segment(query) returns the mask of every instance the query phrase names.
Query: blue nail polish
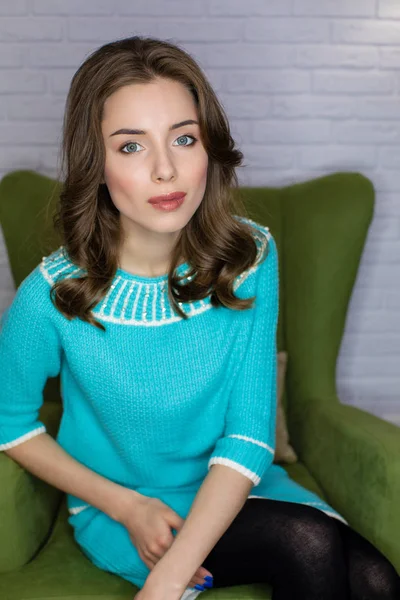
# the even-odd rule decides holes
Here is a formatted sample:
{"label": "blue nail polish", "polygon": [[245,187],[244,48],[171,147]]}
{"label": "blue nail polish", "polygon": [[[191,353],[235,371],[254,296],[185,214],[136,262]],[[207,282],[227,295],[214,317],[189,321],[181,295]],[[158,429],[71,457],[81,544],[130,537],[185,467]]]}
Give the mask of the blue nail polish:
{"label": "blue nail polish", "polygon": [[212,582],[213,580],[213,576],[206,575],[204,578],[205,580],[210,581]]}
{"label": "blue nail polish", "polygon": [[204,587],[201,585],[197,584],[193,587],[196,587],[194,588],[201,591],[205,591],[205,587]]}
{"label": "blue nail polish", "polygon": [[204,583],[204,587],[208,589],[213,587],[213,582],[211,581],[207,581]]}

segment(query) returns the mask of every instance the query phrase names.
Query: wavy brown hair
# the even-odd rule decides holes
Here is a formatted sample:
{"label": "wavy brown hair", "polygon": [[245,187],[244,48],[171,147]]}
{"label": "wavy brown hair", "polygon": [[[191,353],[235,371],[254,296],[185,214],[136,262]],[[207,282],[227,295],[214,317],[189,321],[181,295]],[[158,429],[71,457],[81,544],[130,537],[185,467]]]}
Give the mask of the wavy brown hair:
{"label": "wavy brown hair", "polygon": [[[235,167],[242,166],[243,154],[235,147],[225,112],[200,67],[188,53],[170,42],[148,37],[134,36],[105,44],[89,55],[73,76],[67,98],[63,124],[63,137],[61,149],[61,190],[53,223],[72,262],[87,271],[83,277],[66,278],[55,282],[51,290],[52,302],[68,318],[78,317],[106,331],[104,325],[94,319],[91,309],[106,295],[116,273],[122,240],[119,212],[113,203],[106,184],[101,183],[105,162],[105,150],[101,127],[105,100],[124,85],[150,83],[156,79],[163,78],[181,83],[192,93],[195,102],[202,139],[208,158],[208,168],[205,192],[200,206],[187,224],[181,231],[172,254],[168,278],[168,297],[174,310],[184,319],[189,318],[177,304],[203,299],[211,293],[210,304],[240,310],[251,308],[255,297],[244,299],[237,298],[232,291],[235,278],[255,263],[257,256],[257,248],[251,227],[235,218],[234,214],[246,217],[246,210],[240,197]],[[181,278],[174,272],[182,256],[190,265],[192,277],[187,283],[180,285]]]}

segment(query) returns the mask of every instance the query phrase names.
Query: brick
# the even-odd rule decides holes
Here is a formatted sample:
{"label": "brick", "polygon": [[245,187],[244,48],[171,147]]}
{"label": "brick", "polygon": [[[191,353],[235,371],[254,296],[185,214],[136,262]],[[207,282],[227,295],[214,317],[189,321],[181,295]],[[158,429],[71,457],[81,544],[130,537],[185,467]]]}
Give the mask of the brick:
{"label": "brick", "polygon": [[84,18],[70,18],[68,24],[68,38],[72,41],[103,41],[107,43],[114,39],[119,39],[134,35],[134,32],[142,32],[141,35],[155,36],[166,40],[170,39],[174,43],[183,44],[187,41],[192,42],[201,41],[205,43],[209,41],[238,41],[242,34],[242,23],[236,19],[224,19],[223,28],[219,21],[202,20],[178,19],[161,21],[154,16],[150,18],[126,18],[122,20],[112,20],[100,17],[88,19]]}
{"label": "brick", "polygon": [[375,264],[372,269],[370,265],[365,265],[365,268],[359,270],[357,274],[357,285],[361,288],[380,289],[388,290],[386,289],[394,290],[398,290],[398,283],[400,279],[400,264],[381,265]]}
{"label": "brick", "polygon": [[322,142],[327,142],[330,138],[330,131],[331,125],[328,120],[308,119],[308,121],[292,119],[288,127],[288,120],[281,120],[276,119],[272,120],[264,120],[256,122],[251,125],[252,135],[251,139],[255,142],[269,143],[273,142],[278,144],[297,143],[302,144],[306,139],[308,144]]}
{"label": "brick", "polygon": [[[400,219],[387,216],[387,217],[375,215],[370,225],[368,232],[368,240],[369,244],[373,241],[378,241],[381,245],[383,247],[387,241],[388,247],[392,246],[393,250],[400,250],[399,243],[400,245]],[[394,252],[395,257],[397,253],[397,260],[400,260],[400,253]]]}
{"label": "brick", "polygon": [[297,92],[304,92],[310,90],[311,76],[309,72],[291,69],[251,70],[241,71],[236,69],[227,71],[226,70],[224,80],[226,90],[231,92],[240,91],[244,89],[248,92],[262,92],[277,93],[288,92],[292,93]]}
{"label": "brick", "polygon": [[378,191],[378,196],[377,201],[374,207],[374,214],[377,216],[400,216],[400,211],[399,192]]}
{"label": "brick", "polygon": [[363,94],[367,93],[372,94],[386,95],[393,92],[396,86],[396,79],[394,75],[387,73],[368,73],[352,71],[321,71],[313,71],[313,90],[317,92],[328,92],[331,94]]}
{"label": "brick", "polygon": [[17,123],[8,122],[0,124],[0,138],[3,144],[18,146],[24,146],[28,144],[39,145],[58,145],[60,140],[60,131],[58,126],[52,123],[25,123],[21,124]]}
{"label": "brick", "polygon": [[334,119],[351,117],[357,109],[358,104],[357,99],[350,96],[338,96],[301,94],[293,94],[289,95],[274,95],[273,99],[272,116],[292,118],[305,117],[317,118],[322,117],[329,117]]}
{"label": "brick", "polygon": [[35,67],[73,67],[76,69],[82,64],[89,54],[95,50],[96,46],[92,44],[70,44],[62,42],[61,43],[37,44],[33,45],[29,52],[29,65]]}
{"label": "brick", "polygon": [[377,10],[378,17],[385,19],[400,19],[400,5],[398,0],[378,0],[378,12]]}
{"label": "brick", "polygon": [[297,16],[318,16],[333,17],[338,16],[371,17],[375,16],[375,0],[317,0],[294,0],[293,9],[293,14]]}
{"label": "brick", "polygon": [[397,310],[398,312],[400,305],[400,291],[390,291],[385,293],[384,307],[390,310]]}
{"label": "brick", "polygon": [[249,15],[254,16],[269,16],[290,15],[291,11],[291,0],[268,0],[268,3],[264,0],[248,0],[244,2],[241,0],[213,0],[209,4],[208,10],[210,15],[215,16],[242,16],[247,18]]}
{"label": "brick", "polygon": [[304,44],[295,48],[294,61],[294,65],[302,67],[318,68],[325,67],[337,69],[341,67],[348,68],[363,69],[372,68],[378,66],[378,48],[366,47],[361,48],[348,45],[343,46],[339,45],[326,45],[322,44],[308,45]]}
{"label": "brick", "polygon": [[78,65],[76,69],[64,69],[54,70],[54,72],[49,72],[48,77],[48,83],[50,91],[56,94],[63,94],[64,97],[68,93],[72,79],[72,78],[78,67]]}
{"label": "brick", "polygon": [[400,48],[396,47],[384,47],[379,49],[379,67],[382,69],[394,69],[398,70],[400,67]]}
{"label": "brick", "polygon": [[[378,348],[369,345],[368,351],[372,355],[368,356],[364,355],[358,356],[356,360],[343,361],[343,365],[341,368],[340,377],[350,376],[354,378],[364,378],[364,385],[370,385],[376,383],[376,378],[385,377],[389,377],[398,371],[398,353],[396,357],[396,349],[391,357],[391,350],[387,346],[387,352],[379,352]],[[364,336],[359,345],[353,348],[353,352],[360,352],[367,342],[366,336]],[[388,337],[381,334],[377,339],[384,340]],[[397,369],[395,367],[397,359]],[[373,335],[370,333],[368,338]],[[376,386],[379,390],[379,385]],[[360,394],[360,387],[358,391]]]}
{"label": "brick", "polygon": [[362,168],[374,168],[376,161],[376,149],[374,145],[369,146],[363,145],[332,145],[328,144],[323,146],[313,145],[300,147],[297,152],[298,156],[298,165],[306,168],[311,167],[323,167],[331,169],[332,171],[353,169],[356,171]]}
{"label": "brick", "polygon": [[[113,4],[118,15],[125,16],[132,16],[130,15],[153,17],[157,14],[157,18],[177,16],[175,17],[194,16],[207,16],[207,5],[203,2],[189,2],[186,0],[152,0],[150,4],[148,0],[136,0],[133,2],[128,2],[125,0],[114,0]],[[226,16],[232,16],[231,12],[227,11]]]}
{"label": "brick", "polygon": [[30,121],[41,120],[46,121],[53,120],[61,122],[63,117],[65,106],[65,98],[50,95],[42,96],[33,96],[25,95],[21,97],[13,96],[8,97],[9,104],[7,113],[9,120],[19,120]]}
{"label": "brick", "polygon": [[249,18],[244,22],[243,29],[244,40],[249,41],[258,41],[288,43],[288,39],[292,43],[297,43],[328,42],[330,33],[329,22],[324,19],[294,19],[281,18],[259,19]]}
{"label": "brick", "polygon": [[19,16],[28,14],[28,7],[27,0],[1,0],[0,7],[0,16]]}
{"label": "brick", "polygon": [[385,264],[387,265],[399,263],[400,253],[400,242],[392,239],[388,240],[379,239],[378,241],[369,240],[368,245],[363,254],[363,262],[366,264],[370,264],[374,265],[379,264]]}
{"label": "brick", "polygon": [[[35,170],[40,167],[41,161],[36,146],[32,144],[32,146],[25,145],[22,147],[6,147],[0,148],[0,162],[2,169],[9,171],[20,169],[31,169]],[[9,144],[13,144],[12,140]]]}
{"label": "brick", "polygon": [[258,119],[264,117],[272,116],[272,98],[266,98],[262,95],[242,94],[237,94],[219,93],[219,99],[223,104],[231,119]]}
{"label": "brick", "polygon": [[[186,42],[201,41],[205,44],[209,41],[219,42],[228,41],[237,42],[242,39],[243,29],[243,23],[240,19],[225,17],[222,22],[218,19],[198,19],[194,20],[188,19],[180,19],[166,20],[161,24],[158,20],[159,29],[159,33],[162,38],[168,39],[172,38],[172,41],[177,41],[180,45]],[[136,22],[134,28],[137,29]]]}
{"label": "brick", "polygon": [[400,120],[400,105],[398,96],[392,95],[394,96],[363,98],[363,102],[358,102],[358,104],[354,114],[358,119],[373,119],[377,121]]}
{"label": "brick", "polygon": [[0,21],[0,41],[5,42],[21,42],[44,41],[57,41],[62,39],[62,23],[59,19],[31,18],[22,18],[2,18]]}
{"label": "brick", "polygon": [[195,54],[200,57],[204,66],[242,68],[246,67],[255,68],[259,67],[265,69],[270,67],[275,69],[278,67],[291,67],[294,61],[295,52],[295,48],[290,45],[260,44],[246,43],[236,43],[233,52],[232,43],[208,43],[207,45],[199,44],[194,48],[186,44],[185,48],[196,50]]}
{"label": "brick", "polygon": [[400,140],[400,124],[389,121],[376,121],[360,121],[362,122],[353,121],[332,123],[332,140],[338,142],[350,142],[354,144],[354,139],[359,143],[367,142],[368,143],[381,143],[385,144],[389,143],[397,145]]}
{"label": "brick", "polygon": [[336,43],[348,43],[369,45],[374,44],[400,44],[400,22],[372,20],[350,20],[345,19],[332,22],[332,41]]}
{"label": "brick", "polygon": [[115,3],[108,0],[87,0],[83,2],[82,0],[68,0],[68,3],[64,0],[33,0],[33,4],[32,9],[34,14],[41,15],[58,15],[62,16],[77,15],[112,15],[116,9],[114,7]]}
{"label": "brick", "polygon": [[[7,43],[9,44],[5,44],[0,53],[0,68],[9,68],[22,67],[24,64],[26,53],[26,48],[13,44]],[[8,73],[4,73],[4,77],[6,77]]]}
{"label": "brick", "polygon": [[398,175],[398,171],[394,169],[388,169],[380,167],[374,170],[373,179],[374,184],[376,192],[400,192],[400,179]]}
{"label": "brick", "polygon": [[46,78],[44,74],[26,70],[14,71],[9,70],[0,79],[0,94],[9,94],[29,92],[30,93],[43,93],[46,88]]}
{"label": "brick", "polygon": [[378,150],[378,161],[379,165],[383,166],[388,169],[395,169],[400,172],[400,147],[396,147],[388,146],[390,147],[381,146]]}

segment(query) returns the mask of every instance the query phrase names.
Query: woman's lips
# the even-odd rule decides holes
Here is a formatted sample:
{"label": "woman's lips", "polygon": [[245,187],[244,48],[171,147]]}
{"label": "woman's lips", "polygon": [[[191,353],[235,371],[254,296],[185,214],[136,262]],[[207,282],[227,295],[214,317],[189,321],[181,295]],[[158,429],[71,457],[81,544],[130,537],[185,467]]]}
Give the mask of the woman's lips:
{"label": "woman's lips", "polygon": [[176,198],[176,199],[158,202],[151,203],[152,207],[158,210],[168,211],[172,211],[178,209],[184,202],[184,197],[180,197],[182,198]]}
{"label": "woman's lips", "polygon": [[156,196],[149,199],[148,202],[152,204],[155,204],[166,201],[179,200],[185,197],[187,193],[183,192],[173,192],[173,193]]}

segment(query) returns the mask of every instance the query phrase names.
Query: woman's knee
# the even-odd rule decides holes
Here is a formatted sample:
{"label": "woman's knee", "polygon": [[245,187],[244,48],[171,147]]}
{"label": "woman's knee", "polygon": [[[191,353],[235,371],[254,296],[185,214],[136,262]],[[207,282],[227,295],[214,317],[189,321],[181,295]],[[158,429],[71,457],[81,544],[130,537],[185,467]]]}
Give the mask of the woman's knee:
{"label": "woman's knee", "polygon": [[370,600],[398,600],[400,597],[400,578],[392,564],[388,561],[384,560],[366,563],[364,560],[359,564],[360,568],[358,574],[353,568],[351,586],[356,600],[362,600],[367,597]]}
{"label": "woman's knee", "polygon": [[313,564],[314,569],[318,563],[323,567],[325,561],[343,563],[343,544],[339,532],[333,519],[318,509],[317,508],[305,506],[311,510],[304,511],[302,518],[293,521],[289,534],[290,540],[290,544],[296,552],[297,559],[309,564]]}
{"label": "woman's knee", "polygon": [[352,593],[352,599],[357,600],[363,600],[367,598],[369,600],[395,600],[400,599],[400,578],[395,568],[382,552],[366,538],[354,529],[338,521],[337,525],[341,534],[345,548],[348,564],[348,569],[350,585]]}

